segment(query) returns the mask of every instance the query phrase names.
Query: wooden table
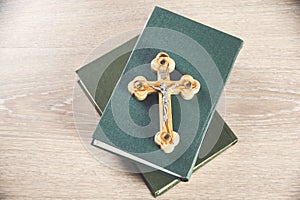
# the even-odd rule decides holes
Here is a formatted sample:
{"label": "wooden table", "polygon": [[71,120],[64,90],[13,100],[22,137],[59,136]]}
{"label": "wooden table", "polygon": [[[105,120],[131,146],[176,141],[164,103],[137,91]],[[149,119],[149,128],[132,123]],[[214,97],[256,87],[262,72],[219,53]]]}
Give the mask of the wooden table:
{"label": "wooden table", "polygon": [[96,161],[80,142],[74,123],[72,106],[73,90],[76,76],[74,72],[84,61],[89,52],[111,36],[133,29],[142,28],[154,5],[158,5],[198,21],[242,38],[245,43],[232,72],[226,87],[226,120],[240,139],[237,144],[196,172],[188,183],[179,184],[159,199],[300,199],[300,33],[300,2],[295,0],[239,1],[201,1],[192,0],[184,2],[163,1],[68,1],[3,0],[0,5],[0,159],[0,199],[40,199],[153,199],[139,175],[114,170]]}

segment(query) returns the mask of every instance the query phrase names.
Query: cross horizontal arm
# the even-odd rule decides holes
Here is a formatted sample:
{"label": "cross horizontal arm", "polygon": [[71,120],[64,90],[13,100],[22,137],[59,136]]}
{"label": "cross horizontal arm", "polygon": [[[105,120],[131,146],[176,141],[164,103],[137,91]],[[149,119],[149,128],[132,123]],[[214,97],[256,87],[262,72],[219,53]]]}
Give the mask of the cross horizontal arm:
{"label": "cross horizontal arm", "polygon": [[139,101],[141,101],[147,98],[148,95],[152,93],[156,92],[158,91],[151,86],[158,87],[159,85],[160,84],[153,82],[149,82],[145,77],[141,76],[137,76],[134,80],[129,83],[128,88],[129,92],[135,96]]}
{"label": "cross horizontal arm", "polygon": [[191,76],[189,75],[183,75],[179,81],[168,81],[171,83],[167,83],[171,86],[169,86],[169,90],[170,94],[180,94],[185,100],[189,100],[193,98],[194,94],[198,93],[200,89],[200,83]]}

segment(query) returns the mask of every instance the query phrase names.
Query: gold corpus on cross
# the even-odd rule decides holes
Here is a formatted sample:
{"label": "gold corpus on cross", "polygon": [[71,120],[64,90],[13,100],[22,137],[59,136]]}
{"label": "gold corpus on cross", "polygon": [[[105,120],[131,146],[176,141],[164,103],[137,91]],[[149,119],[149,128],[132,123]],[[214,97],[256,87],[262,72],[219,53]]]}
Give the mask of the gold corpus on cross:
{"label": "gold corpus on cross", "polygon": [[171,101],[171,95],[176,94],[180,94],[185,100],[189,100],[193,98],[194,94],[198,93],[200,89],[200,83],[191,76],[189,75],[183,75],[180,80],[176,81],[170,80],[170,74],[175,68],[175,64],[174,60],[170,58],[168,54],[161,51],[151,62],[151,69],[157,73],[157,81],[148,81],[144,76],[138,76],[132,81],[128,84],[128,91],[135,96],[137,100],[141,101],[147,98],[149,94],[157,92],[159,97],[159,107],[160,127],[160,131],[156,134],[154,139],[156,144],[166,153],[171,153],[179,142],[180,138],[179,134],[173,130],[172,118]]}

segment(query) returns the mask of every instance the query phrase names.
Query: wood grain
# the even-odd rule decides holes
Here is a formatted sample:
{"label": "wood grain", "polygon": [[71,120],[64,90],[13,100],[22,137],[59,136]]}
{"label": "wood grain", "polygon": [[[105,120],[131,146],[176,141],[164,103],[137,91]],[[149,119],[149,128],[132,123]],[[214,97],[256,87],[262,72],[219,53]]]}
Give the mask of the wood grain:
{"label": "wood grain", "polygon": [[161,199],[300,199],[300,48],[300,1],[285,0],[217,1],[200,1],[192,0],[184,2],[164,1],[116,1],[74,1],[70,0],[62,1],[5,0],[0,2],[0,183],[0,199],[153,199],[139,175],[117,171],[98,162],[88,153],[79,140],[74,123],[72,105],[75,76],[74,72],[84,61],[89,52],[110,37],[119,33],[138,28],[142,28],[154,5],[159,5],[198,21],[242,38],[246,42],[232,72],[226,87],[226,120],[239,137],[239,142],[233,147],[195,173],[190,182],[181,184],[163,195]]}

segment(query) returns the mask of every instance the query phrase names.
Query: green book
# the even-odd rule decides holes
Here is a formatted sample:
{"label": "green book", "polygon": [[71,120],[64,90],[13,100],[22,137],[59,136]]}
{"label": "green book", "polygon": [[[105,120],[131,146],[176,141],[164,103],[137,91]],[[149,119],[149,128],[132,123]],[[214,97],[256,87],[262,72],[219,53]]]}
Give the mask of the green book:
{"label": "green book", "polygon": [[[161,8],[155,7],[128,60],[121,77],[113,91],[111,96],[93,135],[92,145],[101,148],[149,167],[157,169],[187,181],[190,177],[196,162],[201,144],[213,115],[215,108],[237,55],[242,45],[242,40]],[[174,130],[180,134],[180,141],[172,153],[167,154],[160,150],[154,141],[154,135],[159,131],[158,112],[150,112],[152,107],[158,103],[157,95],[151,95],[144,101],[138,101],[128,92],[127,85],[137,76],[144,76],[148,80],[156,80],[156,75],[150,71],[150,63],[160,51],[166,52],[176,63],[176,73],[171,73],[171,80],[177,80],[182,74],[189,74],[201,83],[201,91],[189,101],[184,100],[180,97],[172,95],[172,107]]]}
{"label": "green book", "polygon": [[[92,145],[101,148],[149,167],[157,169],[187,181],[189,179],[195,165],[200,147],[213,115],[215,108],[237,55],[242,45],[242,40],[161,8],[155,7],[129,58],[121,77],[113,91],[111,96],[93,135]],[[173,129],[181,135],[181,140],[172,153],[167,154],[160,150],[154,142],[154,136],[159,130],[159,112],[150,112],[150,108],[158,103],[157,95],[151,95],[144,101],[138,101],[128,92],[127,85],[137,76],[143,76],[150,80],[156,80],[156,75],[150,71],[150,63],[161,50],[167,53],[176,61],[176,73],[171,73],[171,79],[176,80],[183,74],[189,74],[201,83],[201,91],[188,102],[177,96],[172,96]]]}
{"label": "green book", "polygon": [[[124,68],[138,37],[135,37],[99,58],[89,63],[76,71],[80,79],[79,82],[87,96],[94,105],[100,116],[101,115],[110,97],[114,87]],[[196,170],[218,155],[232,145],[237,142],[237,138],[228,126],[223,120],[217,112],[215,112],[212,121],[204,138],[202,147],[200,148],[200,152],[194,168]],[[143,178],[154,197],[160,195],[180,182],[180,180],[175,177],[159,171],[154,171],[150,172],[142,173]]]}

